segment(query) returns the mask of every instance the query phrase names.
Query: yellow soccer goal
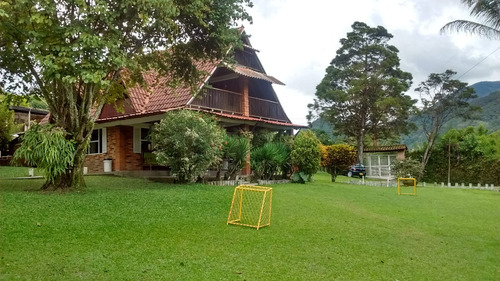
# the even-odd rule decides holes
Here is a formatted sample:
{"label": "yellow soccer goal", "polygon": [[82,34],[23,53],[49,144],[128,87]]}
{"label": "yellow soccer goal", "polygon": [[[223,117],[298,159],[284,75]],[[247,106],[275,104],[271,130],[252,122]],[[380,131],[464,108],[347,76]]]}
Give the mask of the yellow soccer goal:
{"label": "yellow soccer goal", "polygon": [[262,227],[270,225],[272,196],[272,188],[267,187],[244,185],[240,185],[235,188],[228,218],[227,224],[243,225],[244,226],[254,227],[258,229]]}
{"label": "yellow soccer goal", "polygon": [[[414,178],[398,178],[398,195],[404,194],[405,195],[417,195],[416,179]],[[413,192],[411,193],[410,194],[411,190],[409,190],[409,188],[413,189]],[[403,193],[402,191],[403,189]]]}

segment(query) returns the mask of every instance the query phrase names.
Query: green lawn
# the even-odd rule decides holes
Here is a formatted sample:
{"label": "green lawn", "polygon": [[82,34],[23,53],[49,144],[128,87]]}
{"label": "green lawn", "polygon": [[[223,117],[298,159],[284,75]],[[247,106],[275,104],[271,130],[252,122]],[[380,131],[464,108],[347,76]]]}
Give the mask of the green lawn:
{"label": "green lawn", "polygon": [[434,188],[419,188],[417,196],[398,196],[395,188],[357,186],[330,182],[327,174],[317,174],[315,183],[273,185],[272,225],[259,230],[226,224],[234,188],[202,185],[168,185],[136,179],[96,176],[86,177],[88,188],[82,192],[58,193],[42,193],[36,190],[43,180],[6,180],[20,168],[0,167],[0,280],[401,280],[500,280],[500,192]]}

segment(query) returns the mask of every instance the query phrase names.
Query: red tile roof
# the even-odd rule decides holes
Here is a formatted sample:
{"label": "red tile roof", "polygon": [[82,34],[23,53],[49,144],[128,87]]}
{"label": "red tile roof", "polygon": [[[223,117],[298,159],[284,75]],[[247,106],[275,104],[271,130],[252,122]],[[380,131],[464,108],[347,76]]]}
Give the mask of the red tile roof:
{"label": "red tile roof", "polygon": [[[156,80],[157,75],[151,71],[143,75],[146,81],[146,86],[137,85],[128,89],[129,98],[126,99],[124,103],[123,112],[118,112],[113,105],[105,105],[98,120],[98,121],[113,120],[134,117],[140,115],[147,115],[155,113],[163,112],[169,109],[185,106],[192,97],[191,90],[189,86],[182,86],[174,88],[167,86],[168,78],[162,77]],[[199,71],[206,73],[204,78],[205,82],[221,62],[219,61],[202,61],[195,64]],[[203,87],[203,83],[200,83],[199,87]]]}
{"label": "red tile roof", "polygon": [[407,146],[404,144],[399,144],[401,145],[383,146],[368,146],[363,149],[364,152],[387,152],[394,151],[407,150]]}

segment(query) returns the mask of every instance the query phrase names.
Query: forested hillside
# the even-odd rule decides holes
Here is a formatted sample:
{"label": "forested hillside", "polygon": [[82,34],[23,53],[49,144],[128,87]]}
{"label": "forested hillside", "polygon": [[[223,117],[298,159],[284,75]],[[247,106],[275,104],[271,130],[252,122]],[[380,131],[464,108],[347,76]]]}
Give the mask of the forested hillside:
{"label": "forested hillside", "polygon": [[[460,119],[451,120],[448,124],[445,125],[442,131],[443,133],[452,128],[460,129],[470,126],[477,126],[482,125],[490,132],[500,131],[500,81],[483,81],[471,85],[476,91],[478,97],[470,101],[470,104],[481,108],[481,112],[477,113],[477,119],[465,121]],[[401,142],[406,144],[411,149],[416,148],[425,142],[425,136],[421,128],[420,128],[406,136],[403,136]],[[321,118],[312,122],[312,128],[323,130],[332,136],[333,127]],[[418,117],[412,117],[412,121],[416,123],[417,127],[420,127]]]}

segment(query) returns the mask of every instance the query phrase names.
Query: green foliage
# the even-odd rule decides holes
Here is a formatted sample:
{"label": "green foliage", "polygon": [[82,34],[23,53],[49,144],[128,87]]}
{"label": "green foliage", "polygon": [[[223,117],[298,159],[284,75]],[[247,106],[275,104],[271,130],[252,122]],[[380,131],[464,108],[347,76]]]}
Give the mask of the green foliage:
{"label": "green foliage", "polygon": [[304,184],[311,181],[311,175],[298,171],[300,172],[297,172],[293,173],[291,178],[292,182],[297,183]]}
{"label": "green foliage", "polygon": [[75,148],[74,142],[67,140],[66,137],[67,133],[61,128],[50,125],[41,125],[35,124],[23,135],[21,146],[15,151],[13,160],[14,164],[24,162],[31,166],[35,166],[43,170],[48,183],[53,184],[58,176],[64,173],[73,163]]}
{"label": "green foliage", "polygon": [[85,152],[83,148],[89,140],[94,125],[105,103],[112,103],[124,97],[125,91],[116,90],[121,82],[126,89],[145,82],[143,74],[148,71],[162,77],[169,77],[168,86],[184,85],[196,90],[205,73],[196,67],[197,62],[204,60],[220,60],[226,56],[230,47],[240,45],[241,31],[234,27],[251,18],[245,9],[253,4],[248,0],[144,1],[126,0],[64,1],[48,1],[24,0],[1,2],[0,13],[0,73],[3,85],[9,86],[3,91],[18,92],[34,92],[46,101],[54,124],[64,129],[77,146],[74,164],[63,178],[69,179],[60,186],[80,185],[80,181],[73,182],[73,171],[81,171]]}
{"label": "green foliage", "polygon": [[274,138],[275,138],[276,132],[272,131],[267,130],[269,129],[260,128],[253,132],[253,136],[252,141],[251,143],[252,147],[261,147],[265,145],[266,143],[273,142]]}
{"label": "green foliage", "polygon": [[350,145],[342,144],[335,145],[323,146],[321,148],[322,151],[321,166],[326,168],[326,170],[331,176],[333,183],[338,173],[346,169],[350,165],[354,164],[356,161],[356,149]]}
{"label": "green foliage", "polygon": [[155,125],[152,135],[152,139],[155,144],[155,153],[158,163],[163,165],[170,166],[172,170],[177,176],[177,180],[181,183],[191,182],[202,176],[209,167],[220,162],[222,153],[222,147],[225,131],[218,124],[213,116],[190,110],[180,110],[176,111],[167,112],[164,118],[161,122]]}
{"label": "green foliage", "polygon": [[7,149],[9,143],[12,139],[12,134],[14,134],[19,127],[14,121],[14,112],[9,110],[8,105],[3,102],[0,102],[0,151]]}
{"label": "green foliage", "polygon": [[[500,184],[500,178],[497,167],[500,160],[499,149],[500,140],[497,135],[488,133],[483,127],[470,127],[463,129],[451,129],[441,136],[432,150],[432,155],[427,165],[424,181],[447,182],[448,170],[448,163],[450,163],[450,178],[451,182]],[[426,147],[412,154],[422,157],[426,150]]]}
{"label": "green foliage", "polygon": [[241,136],[237,136],[227,135],[224,139],[222,157],[223,159],[227,159],[229,161],[229,165],[228,170],[229,178],[234,179],[236,175],[243,167],[243,166],[247,161],[246,157],[250,147],[248,139]]}
{"label": "green foliage", "polygon": [[35,95],[19,95],[7,93],[5,94],[0,94],[0,102],[6,103],[7,104],[11,106],[19,106],[35,108],[40,109],[48,109],[47,103],[41,98]]}
{"label": "green foliage", "polygon": [[263,146],[252,149],[251,154],[251,167],[253,171],[255,179],[263,179],[268,180],[282,171],[281,169],[288,163],[290,158],[288,149],[283,143],[267,142]]}
{"label": "green foliage", "polygon": [[396,160],[393,164],[391,168],[392,170],[398,178],[405,178],[412,177],[416,179],[419,182],[422,177],[423,173],[422,168],[420,161],[417,160],[410,157],[405,158],[407,159],[401,160]]}
{"label": "green foliage", "polygon": [[450,31],[464,32],[474,34],[488,38],[500,40],[500,4],[498,0],[461,0],[470,10],[470,15],[480,20],[480,22],[476,22],[468,20],[456,20],[448,23],[440,29],[443,34]]}
{"label": "green foliage", "polygon": [[466,86],[468,84],[451,78],[457,73],[451,70],[447,70],[443,73],[431,73],[426,81],[421,82],[415,90],[420,93],[420,99],[422,106],[418,113],[420,119],[421,125],[427,139],[427,146],[422,159],[422,164],[424,171],[431,155],[436,140],[444,124],[456,117],[466,119],[470,119],[474,116],[472,115],[480,109],[467,103],[470,99],[475,98],[473,87]]}
{"label": "green foliage", "polygon": [[320,143],[313,132],[309,130],[305,130],[300,132],[296,137],[293,144],[291,152],[291,156],[292,164],[296,167],[297,171],[294,172],[301,172],[308,176],[308,181],[312,181],[312,176],[317,172],[320,165],[321,156]]}
{"label": "green foliage", "polygon": [[362,164],[362,154],[365,135],[372,135],[374,139],[382,139],[408,132],[414,127],[408,120],[415,101],[408,95],[402,94],[410,88],[412,78],[411,74],[400,69],[400,65],[397,48],[387,43],[393,36],[382,26],[372,27],[360,22],[356,22],[352,25],[353,31],[347,34],[347,38],[340,39],[341,46],[336,55],[326,70],[326,74],[316,89],[316,100],[308,106],[312,110],[308,118],[313,118],[313,112],[318,112],[322,117],[333,125],[337,133],[355,139],[358,153],[358,161]]}
{"label": "green foliage", "polygon": [[334,144],[334,140],[330,137],[326,131],[319,129],[313,128],[310,130],[312,130],[322,145],[330,145]]}

